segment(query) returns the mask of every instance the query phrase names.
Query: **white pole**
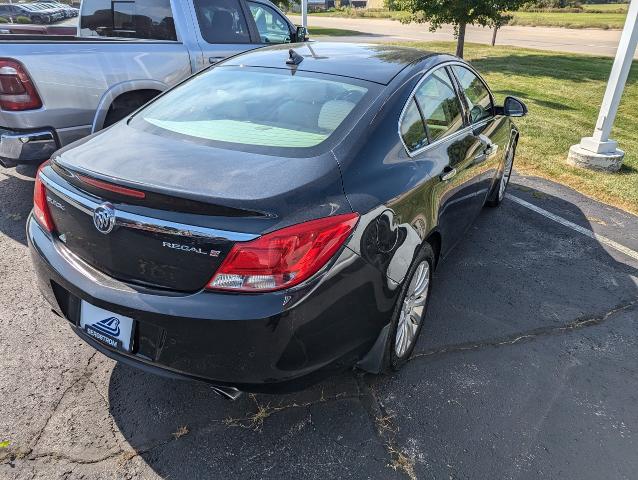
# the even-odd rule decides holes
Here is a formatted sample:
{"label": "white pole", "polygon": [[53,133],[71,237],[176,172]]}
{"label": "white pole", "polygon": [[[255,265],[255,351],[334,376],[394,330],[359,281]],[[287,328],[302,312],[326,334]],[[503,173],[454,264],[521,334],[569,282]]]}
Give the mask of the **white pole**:
{"label": "white pole", "polygon": [[301,0],[302,4],[301,6],[302,10],[302,26],[306,28],[307,30],[308,26],[307,16],[308,6],[308,0]]}
{"label": "white pole", "polygon": [[[585,152],[605,156],[620,157],[619,162],[616,158],[611,166],[605,167],[607,161],[600,165],[599,158],[595,158],[593,164],[589,166],[594,168],[615,170],[619,169],[624,153],[618,149],[618,143],[610,139],[611,130],[614,124],[620,103],[638,44],[638,0],[632,0],[629,6],[627,18],[621,38],[594,133],[592,137],[584,137],[579,145],[572,147],[570,154],[570,161],[574,150],[576,156]],[[577,165],[583,162],[574,161]],[[588,166],[584,164],[580,166]]]}

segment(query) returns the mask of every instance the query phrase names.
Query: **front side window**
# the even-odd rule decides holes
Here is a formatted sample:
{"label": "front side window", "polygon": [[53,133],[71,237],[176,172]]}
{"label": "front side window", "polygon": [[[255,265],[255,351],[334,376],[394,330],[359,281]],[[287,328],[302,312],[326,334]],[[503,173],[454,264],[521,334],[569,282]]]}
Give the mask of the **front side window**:
{"label": "front side window", "polygon": [[424,119],[429,140],[431,143],[459,131],[463,126],[463,120],[462,107],[451,81],[445,69],[439,69],[430,75],[418,88],[415,95]]}
{"label": "front side window", "polygon": [[263,69],[222,66],[205,72],[161,97],[137,114],[130,123],[132,127],[147,130],[160,135],[166,135],[207,145],[275,155],[285,149],[299,149],[315,147],[328,139],[346,120],[368,94],[367,82],[300,72],[293,75],[289,70]]}
{"label": "front side window", "polygon": [[465,94],[470,112],[472,123],[476,123],[489,118],[493,117],[493,102],[489,91],[481,79],[469,69],[461,66],[453,66],[453,69]]}
{"label": "front side window", "polygon": [[257,27],[260,37],[261,43],[290,43],[291,39],[290,29],[288,23],[273,9],[265,5],[258,3],[248,2],[249,9]]}
{"label": "front side window", "polygon": [[80,21],[80,31],[82,36],[96,36],[176,41],[177,37],[171,8],[170,0],[146,0],[142,1],[126,0],[84,0],[82,4],[82,15]]}
{"label": "front side window", "polygon": [[202,37],[208,44],[239,44],[250,43],[250,38],[247,24],[238,0],[195,0],[194,5]]}

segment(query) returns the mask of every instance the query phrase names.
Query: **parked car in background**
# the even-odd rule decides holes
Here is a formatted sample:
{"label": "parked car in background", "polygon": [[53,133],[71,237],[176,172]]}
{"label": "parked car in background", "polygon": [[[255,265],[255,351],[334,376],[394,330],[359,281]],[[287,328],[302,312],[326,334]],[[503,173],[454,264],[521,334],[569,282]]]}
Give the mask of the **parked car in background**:
{"label": "parked car in background", "polygon": [[500,106],[476,70],[456,57],[391,46],[319,43],[299,45],[291,55],[282,45],[239,55],[182,83],[112,128],[63,149],[40,169],[35,185],[34,210],[28,221],[28,238],[41,290],[54,308],[83,340],[108,356],[154,372],[205,380],[232,398],[238,391],[278,391],[306,386],[328,370],[356,364],[369,372],[394,371],[408,362],[422,328],[437,264],[464,236],[484,205],[497,206],[503,200],[512,170],[519,132],[511,118],[526,115],[526,105],[511,96]]}
{"label": "parked car in background", "polygon": [[50,6],[44,4],[38,3],[27,3],[23,4],[26,8],[31,10],[37,13],[38,12],[44,15],[46,15],[49,20],[47,23],[56,22],[67,18],[63,10],[59,8],[54,8]]}
{"label": "parked car in background", "polygon": [[51,17],[48,13],[33,8],[28,4],[8,4],[0,4],[0,17],[7,19],[10,22],[16,23],[19,17],[27,18],[31,23],[40,24],[47,24],[53,21]]}
{"label": "parked car in background", "polygon": [[122,2],[106,0],[84,0],[79,21],[79,36],[46,36],[0,35],[0,68],[4,81],[0,83],[0,160],[5,166],[20,163],[39,163],[47,159],[57,149],[114,123],[140,107],[158,94],[204,68],[236,54],[266,45],[307,40],[305,29],[294,26],[270,0],[141,0]]}
{"label": "parked car in background", "polygon": [[57,2],[38,2],[38,4],[52,9],[60,11],[64,16],[64,18],[70,18],[78,16],[79,10],[69,5]]}
{"label": "parked car in background", "polygon": [[67,19],[71,16],[69,12],[65,9],[58,5],[47,2],[39,2],[35,5],[39,8],[44,9],[48,9],[56,13],[56,21]]}

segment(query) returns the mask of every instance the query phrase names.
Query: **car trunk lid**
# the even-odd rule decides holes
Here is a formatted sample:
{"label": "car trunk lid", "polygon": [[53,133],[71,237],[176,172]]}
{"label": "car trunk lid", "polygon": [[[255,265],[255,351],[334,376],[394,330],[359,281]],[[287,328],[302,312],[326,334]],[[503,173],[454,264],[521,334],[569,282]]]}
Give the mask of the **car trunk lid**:
{"label": "car trunk lid", "polygon": [[[266,232],[315,218],[351,211],[341,189],[340,175],[334,158],[310,159],[264,158],[200,146],[183,145],[174,141],[164,144],[164,138],[143,133],[123,136],[121,142],[112,143],[113,137],[110,130],[108,135],[98,135],[69,150],[63,150],[43,172],[48,204],[58,237],[72,253],[99,270],[121,281],[182,292],[193,292],[203,289],[236,242],[251,240]],[[115,224],[108,228],[109,211],[115,218]],[[108,136],[112,142],[102,142]]]}

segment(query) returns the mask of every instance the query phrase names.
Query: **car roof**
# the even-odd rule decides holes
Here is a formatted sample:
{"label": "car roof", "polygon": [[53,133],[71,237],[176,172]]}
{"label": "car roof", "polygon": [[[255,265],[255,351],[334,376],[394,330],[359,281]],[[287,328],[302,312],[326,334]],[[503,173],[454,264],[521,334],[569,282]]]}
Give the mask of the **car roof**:
{"label": "car roof", "polygon": [[[344,76],[370,81],[386,85],[408,66],[418,61],[437,54],[418,49],[378,44],[360,44],[329,42],[307,42],[302,44],[286,44],[254,50],[231,58],[224,62],[224,65],[238,65],[274,68],[295,68],[299,71],[303,71]],[[304,59],[297,67],[285,64],[289,58],[288,49],[292,49]]]}

